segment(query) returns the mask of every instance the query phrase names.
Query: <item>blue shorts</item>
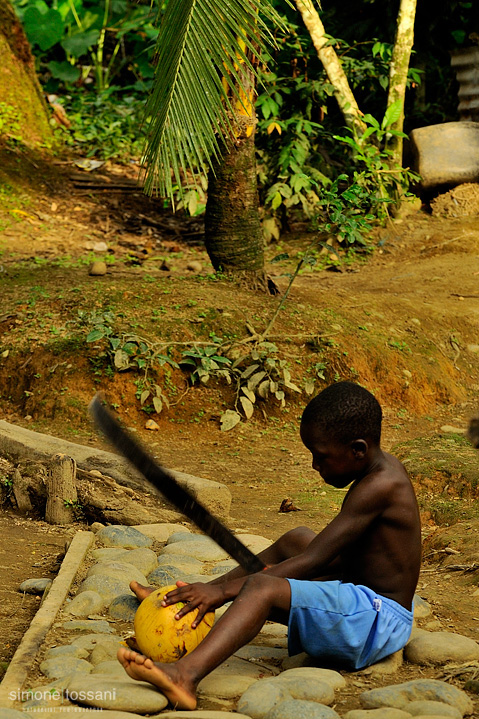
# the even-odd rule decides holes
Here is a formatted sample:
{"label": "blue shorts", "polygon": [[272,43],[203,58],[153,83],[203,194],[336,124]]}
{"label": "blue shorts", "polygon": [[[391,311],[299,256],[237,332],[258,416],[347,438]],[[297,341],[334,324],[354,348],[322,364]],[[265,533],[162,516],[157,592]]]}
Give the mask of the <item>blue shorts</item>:
{"label": "blue shorts", "polygon": [[304,651],[310,655],[343,667],[356,670],[372,664],[404,647],[409,638],[412,629],[413,613],[394,601],[377,594],[365,586],[337,581],[309,581],[288,579],[291,589],[291,606],[288,629],[288,649],[290,656]]}

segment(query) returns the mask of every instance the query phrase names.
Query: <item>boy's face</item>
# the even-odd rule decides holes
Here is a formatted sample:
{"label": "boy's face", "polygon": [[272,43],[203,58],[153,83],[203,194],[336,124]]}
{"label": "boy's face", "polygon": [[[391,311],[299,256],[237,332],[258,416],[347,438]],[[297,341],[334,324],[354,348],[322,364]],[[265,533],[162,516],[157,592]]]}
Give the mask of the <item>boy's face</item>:
{"label": "boy's face", "polygon": [[358,458],[351,445],[342,443],[332,440],[315,429],[305,426],[301,426],[300,433],[302,441],[312,455],[312,466],[321,476],[326,483],[337,488],[343,488],[356,479],[359,467]]}

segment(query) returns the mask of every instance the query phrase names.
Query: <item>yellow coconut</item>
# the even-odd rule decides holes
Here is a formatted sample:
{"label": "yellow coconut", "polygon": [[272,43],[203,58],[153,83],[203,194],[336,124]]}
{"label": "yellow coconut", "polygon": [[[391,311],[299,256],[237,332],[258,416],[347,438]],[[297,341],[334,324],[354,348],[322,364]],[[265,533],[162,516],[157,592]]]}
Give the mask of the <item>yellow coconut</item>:
{"label": "yellow coconut", "polygon": [[134,627],[136,642],[142,653],[154,661],[165,662],[174,662],[197,647],[208,633],[213,625],[214,619],[214,612],[208,612],[196,628],[192,629],[192,624],[197,614],[195,610],[176,621],[175,614],[185,605],[182,601],[166,607],[161,606],[162,598],[169,592],[177,588],[175,584],[157,589],[142,601],[136,612],[134,620]]}

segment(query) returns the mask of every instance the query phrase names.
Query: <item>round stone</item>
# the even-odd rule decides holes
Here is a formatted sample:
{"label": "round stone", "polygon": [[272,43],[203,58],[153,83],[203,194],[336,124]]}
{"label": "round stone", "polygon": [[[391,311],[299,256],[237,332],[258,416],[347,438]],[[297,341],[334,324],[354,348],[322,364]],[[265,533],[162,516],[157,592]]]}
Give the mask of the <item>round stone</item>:
{"label": "round stone", "polygon": [[289,692],[294,699],[317,702],[322,704],[329,705],[333,703],[335,694],[333,688],[327,683],[312,677],[286,676],[284,674],[277,677],[275,681],[280,682],[286,686]]}
{"label": "round stone", "polygon": [[386,707],[382,707],[381,709],[357,710],[351,710],[344,715],[344,719],[411,719],[411,714],[401,709]]}
{"label": "round stone", "polygon": [[52,580],[48,578],[33,578],[26,580],[19,585],[18,591],[27,593],[32,594],[43,594],[47,588],[48,590],[52,584]]}
{"label": "round stone", "polygon": [[[99,562],[111,561],[115,561],[119,560],[119,557],[126,554],[130,550],[126,550],[122,547],[105,547],[103,548],[96,549],[90,552],[92,558]],[[128,561],[124,559],[123,561]]]}
{"label": "round stone", "polygon": [[427,665],[438,665],[445,664],[449,662],[459,662],[464,663],[470,661],[475,661],[479,660],[479,646],[476,641],[465,636],[449,632],[425,632],[409,642],[404,651],[406,660],[414,664]]}
{"label": "round stone", "polygon": [[346,688],[347,683],[343,676],[339,672],[329,669],[310,667],[299,667],[284,671],[279,675],[278,679],[290,681],[289,680],[294,678],[296,681],[307,680],[312,680],[328,684],[334,690]]}
{"label": "round stone", "polygon": [[423,715],[427,716],[432,715],[447,717],[454,719],[462,719],[462,713],[456,708],[448,704],[442,702],[422,700],[410,702],[405,705],[404,710],[414,717]]}
{"label": "round stone", "polygon": [[180,555],[185,555],[203,561],[216,561],[224,559],[229,555],[212,540],[207,541],[203,540],[189,540],[187,541],[181,541],[166,545],[163,550],[161,556]]}
{"label": "round stone", "polygon": [[88,631],[92,633],[113,633],[113,629],[106,620],[69,620],[63,624],[63,628],[70,631]]}
{"label": "round stone", "polygon": [[125,562],[134,566],[144,575],[146,576],[156,568],[158,564],[158,560],[154,551],[146,547],[142,547],[132,550],[125,550],[121,555],[116,558],[116,561]]}
{"label": "round stone", "polygon": [[144,682],[117,679],[107,675],[89,675],[87,679],[79,675],[73,677],[67,687],[68,695],[71,701],[102,709],[116,710],[141,714],[154,714],[159,712],[167,706],[168,700],[151,684]]}
{"label": "round stone", "polygon": [[262,679],[251,685],[241,697],[238,702],[237,708],[238,712],[245,714],[253,719],[263,719],[278,705],[286,700],[292,698],[285,683],[283,686],[280,682],[270,679]]}
{"label": "round stone", "polygon": [[87,573],[87,578],[96,576],[109,577],[121,580],[129,584],[133,580],[138,582],[143,585],[147,584],[146,576],[138,569],[134,565],[124,562],[113,562],[100,562],[92,566]]}
{"label": "round stone", "polygon": [[234,699],[242,695],[251,685],[256,683],[257,680],[253,677],[237,675],[226,675],[220,676],[209,675],[202,680],[198,686],[198,695],[206,697],[226,699]]}
{"label": "round stone", "polygon": [[287,699],[278,705],[267,714],[267,719],[301,719],[340,719],[339,715],[329,707],[315,702],[291,699]]}
{"label": "round stone", "polygon": [[83,659],[73,657],[57,656],[43,661],[40,665],[40,671],[45,675],[51,679],[57,679],[73,673],[89,673],[93,670],[93,665]]}
{"label": "round stone", "polygon": [[96,591],[90,590],[86,590],[75,596],[70,603],[66,606],[64,611],[68,614],[79,617],[83,617],[100,612],[105,607],[106,603],[104,599]]}
{"label": "round stone", "polygon": [[147,580],[148,584],[158,587],[168,586],[174,584],[179,580],[184,580],[186,573],[171,565],[160,565],[148,575]]}
{"label": "round stone", "polygon": [[93,591],[100,595],[105,605],[109,605],[115,597],[131,592],[129,588],[129,581],[117,579],[107,576],[98,575],[92,576],[86,578],[79,587],[77,595],[86,591]]}
{"label": "round stone", "polygon": [[133,620],[140,603],[136,596],[130,595],[120,595],[113,600],[108,609],[108,612],[112,618],[118,619],[131,622]]}
{"label": "round stone", "polygon": [[134,549],[140,547],[149,547],[153,543],[152,539],[133,527],[120,525],[110,525],[99,530],[95,537],[104,545],[108,547],[123,547],[126,549]]}
{"label": "round stone", "polygon": [[45,654],[45,660],[57,657],[73,657],[81,659],[84,659],[88,657],[88,651],[80,647],[71,645],[65,645],[49,648]]}
{"label": "round stone", "polygon": [[186,530],[174,532],[168,537],[166,544],[168,545],[180,541],[191,541],[194,537],[195,541],[197,537],[203,537],[203,535],[192,535],[192,533]]}

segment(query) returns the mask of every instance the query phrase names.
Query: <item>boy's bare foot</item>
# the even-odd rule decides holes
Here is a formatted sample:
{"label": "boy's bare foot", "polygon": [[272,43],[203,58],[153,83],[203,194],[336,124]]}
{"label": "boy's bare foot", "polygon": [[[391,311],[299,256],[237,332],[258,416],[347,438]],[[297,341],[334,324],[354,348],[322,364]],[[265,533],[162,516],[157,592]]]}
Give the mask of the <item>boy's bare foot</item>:
{"label": "boy's bare foot", "polygon": [[139,600],[142,601],[154,591],[155,591],[156,587],[144,586],[135,581],[131,581],[129,586]]}
{"label": "boy's bare foot", "polygon": [[156,663],[143,655],[124,648],[120,648],[117,655],[118,659],[129,676],[134,679],[151,683],[165,695],[175,709],[195,710],[197,701],[194,691],[194,686],[183,679],[175,664],[162,664]]}

